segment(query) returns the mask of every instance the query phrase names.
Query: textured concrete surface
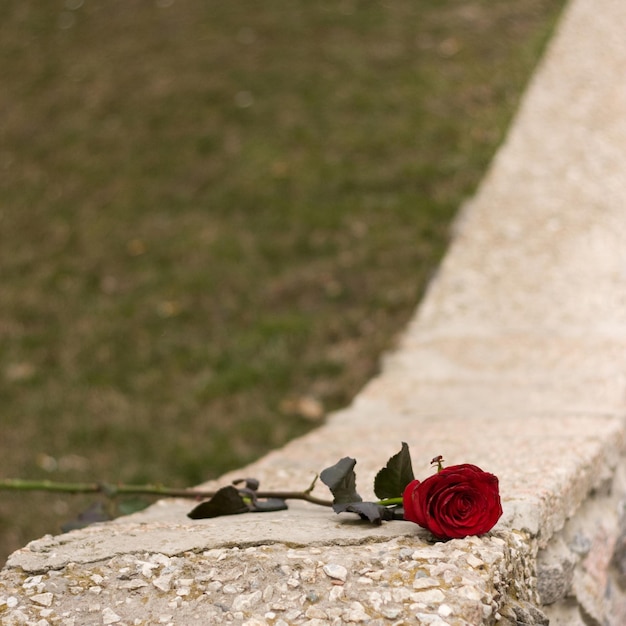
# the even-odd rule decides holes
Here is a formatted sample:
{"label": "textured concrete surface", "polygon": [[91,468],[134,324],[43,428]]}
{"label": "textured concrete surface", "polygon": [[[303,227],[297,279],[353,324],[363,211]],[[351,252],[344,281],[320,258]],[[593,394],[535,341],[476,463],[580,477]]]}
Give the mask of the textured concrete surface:
{"label": "textured concrete surface", "polygon": [[[357,458],[357,485],[362,496],[369,496],[374,475],[405,440],[410,446],[416,477],[430,475],[429,459],[441,453],[449,464],[471,462],[500,477],[504,517],[489,536],[436,544],[422,531],[408,522],[392,522],[376,528],[307,504],[293,504],[288,512],[197,521],[188,520],[189,501],[165,500],[139,514],[63,536],[42,538],[12,555],[0,578],[0,616],[3,624],[146,624],[159,623],[332,624],[353,623],[494,624],[546,624],[545,608],[554,624],[583,624],[582,613],[602,623],[621,625],[625,603],[617,592],[607,600],[613,549],[620,540],[620,512],[623,508],[626,388],[626,80],[625,4],[620,0],[572,0],[510,131],[475,197],[462,211],[450,249],[426,297],[396,350],[385,359],[382,374],[368,385],[349,408],[334,415],[315,432],[222,479],[218,484],[243,476],[259,477],[263,488],[305,489],[318,471],[347,455]],[[327,497],[323,485],[315,493]]]}

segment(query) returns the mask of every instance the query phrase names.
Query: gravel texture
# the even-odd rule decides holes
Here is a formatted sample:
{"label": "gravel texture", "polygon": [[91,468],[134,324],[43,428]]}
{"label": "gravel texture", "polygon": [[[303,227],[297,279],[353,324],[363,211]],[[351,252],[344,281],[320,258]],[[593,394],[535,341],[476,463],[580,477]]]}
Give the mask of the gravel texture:
{"label": "gravel texture", "polygon": [[534,543],[524,534],[508,533],[498,536],[434,543],[414,537],[356,545],[285,548],[284,544],[236,548],[221,548],[170,556],[157,552],[121,555],[84,565],[72,564],[31,575],[15,569],[0,582],[0,614],[3,625],[22,624],[84,626],[107,624],[215,624],[276,625],[405,624],[416,623],[467,626],[496,621],[503,624],[530,609],[538,600],[530,590],[534,588]]}

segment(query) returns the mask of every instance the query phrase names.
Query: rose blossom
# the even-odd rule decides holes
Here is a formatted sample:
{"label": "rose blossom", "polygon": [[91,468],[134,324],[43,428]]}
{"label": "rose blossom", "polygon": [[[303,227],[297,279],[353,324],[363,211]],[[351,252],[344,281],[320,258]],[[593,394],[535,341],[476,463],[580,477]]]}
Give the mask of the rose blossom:
{"label": "rose blossom", "polygon": [[488,532],[496,523],[502,514],[497,477],[471,464],[462,464],[445,468],[421,482],[415,479],[408,484],[403,493],[404,516],[406,520],[414,522],[430,531],[434,536],[440,539],[462,538],[471,535],[478,535]]}

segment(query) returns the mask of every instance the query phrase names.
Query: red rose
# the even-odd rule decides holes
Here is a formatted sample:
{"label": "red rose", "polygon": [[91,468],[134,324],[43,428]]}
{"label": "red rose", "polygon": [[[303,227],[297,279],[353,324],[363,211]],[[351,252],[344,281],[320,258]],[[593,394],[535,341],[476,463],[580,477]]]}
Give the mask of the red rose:
{"label": "red rose", "polygon": [[445,468],[421,482],[417,480],[410,482],[405,489],[403,495],[404,515],[405,519],[414,522],[430,531],[434,536],[440,539],[462,538],[471,535],[480,535],[492,529],[502,514],[497,477],[471,464],[462,464]]}

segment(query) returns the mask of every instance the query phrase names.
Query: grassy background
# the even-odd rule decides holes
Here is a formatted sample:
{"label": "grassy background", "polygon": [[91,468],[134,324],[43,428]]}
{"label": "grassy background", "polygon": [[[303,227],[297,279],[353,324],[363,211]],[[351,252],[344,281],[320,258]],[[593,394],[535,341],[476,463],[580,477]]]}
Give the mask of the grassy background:
{"label": "grassy background", "polygon": [[[323,413],[345,405],[376,370],[379,357],[408,320],[444,248],[450,221],[460,203],[473,191],[500,140],[561,6],[562,0],[388,0],[268,0],[156,0],[4,0],[0,5],[0,114],[0,476],[65,480],[158,481],[181,487],[210,479],[312,428]],[[82,498],[0,493],[0,557],[37,535],[52,531],[86,505]]]}

